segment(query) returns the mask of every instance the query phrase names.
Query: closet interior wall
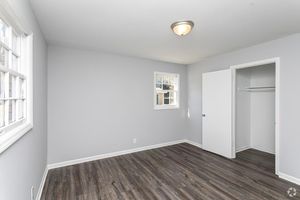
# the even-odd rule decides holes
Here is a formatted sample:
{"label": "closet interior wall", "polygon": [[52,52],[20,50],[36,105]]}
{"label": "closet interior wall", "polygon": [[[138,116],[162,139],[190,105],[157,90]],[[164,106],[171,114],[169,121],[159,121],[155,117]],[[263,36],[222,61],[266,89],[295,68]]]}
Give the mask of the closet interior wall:
{"label": "closet interior wall", "polygon": [[[275,154],[275,87],[275,64],[269,64],[260,66],[242,69],[237,69],[236,80],[236,152],[251,148],[270,153]],[[268,88],[261,88],[266,87]]]}

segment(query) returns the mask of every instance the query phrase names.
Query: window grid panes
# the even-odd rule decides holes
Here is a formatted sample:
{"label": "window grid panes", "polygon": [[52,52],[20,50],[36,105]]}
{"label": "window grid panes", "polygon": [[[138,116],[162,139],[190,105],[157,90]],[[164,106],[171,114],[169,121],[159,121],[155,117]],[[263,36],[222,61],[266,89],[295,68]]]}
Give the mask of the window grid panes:
{"label": "window grid panes", "polygon": [[19,60],[18,56],[14,55],[12,55],[12,67],[11,67],[14,71],[18,71],[19,69]]}
{"label": "window grid panes", "polygon": [[26,77],[21,71],[22,68],[21,63],[21,46],[22,36],[19,34],[11,27],[0,18],[0,130],[5,128],[25,118],[26,104],[26,90],[25,92],[26,84]]}
{"label": "window grid panes", "polygon": [[4,81],[5,77],[5,73],[1,72],[0,73],[0,99],[4,99],[5,95],[5,86]]}
{"label": "window grid panes", "polygon": [[9,28],[10,29],[8,25],[1,19],[0,20],[0,41],[5,44],[8,45],[9,41],[9,30],[10,32]]}
{"label": "window grid panes", "polygon": [[15,122],[16,120],[16,100],[9,100],[9,123]]}
{"label": "window grid panes", "polygon": [[4,112],[5,106],[4,101],[0,101],[0,128],[4,127],[5,123],[4,124],[5,120],[5,110]]}
{"label": "window grid panes", "polygon": [[4,67],[8,67],[9,65],[9,49],[2,44],[4,43],[0,43],[0,65],[2,65]]}
{"label": "window grid panes", "polygon": [[177,74],[163,73],[156,72],[155,75],[155,107],[158,108],[178,107],[179,105],[178,96],[179,98],[179,86],[178,88],[179,82],[179,75]]}
{"label": "window grid panes", "polygon": [[16,32],[14,30],[12,33],[12,50],[13,52],[17,57],[20,53],[20,38]]}

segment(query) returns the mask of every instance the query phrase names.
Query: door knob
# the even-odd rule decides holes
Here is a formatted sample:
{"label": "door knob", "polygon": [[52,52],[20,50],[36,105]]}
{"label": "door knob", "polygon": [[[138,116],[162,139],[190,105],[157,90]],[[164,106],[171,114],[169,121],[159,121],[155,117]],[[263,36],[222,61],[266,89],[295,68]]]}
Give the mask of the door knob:
{"label": "door knob", "polygon": [[206,117],[206,114],[202,114],[202,117]]}

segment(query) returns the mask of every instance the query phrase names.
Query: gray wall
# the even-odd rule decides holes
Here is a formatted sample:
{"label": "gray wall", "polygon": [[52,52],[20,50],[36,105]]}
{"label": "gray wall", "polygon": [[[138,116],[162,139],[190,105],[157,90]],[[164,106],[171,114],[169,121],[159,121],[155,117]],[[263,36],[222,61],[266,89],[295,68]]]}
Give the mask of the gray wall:
{"label": "gray wall", "polygon": [[31,9],[27,0],[10,0],[19,18],[25,22],[31,29],[34,33],[34,56],[33,67],[34,89],[33,87],[34,97],[34,128],[16,143],[0,155],[0,200],[26,200],[30,199],[30,192],[31,186],[35,186],[35,192],[37,192],[46,165],[47,157],[47,143],[46,141],[47,137],[46,133],[47,129],[47,98],[46,100],[47,94],[47,76],[46,71],[47,49],[46,44],[40,31],[33,15]]}
{"label": "gray wall", "polygon": [[280,159],[279,168],[280,172],[299,178],[300,178],[300,160],[298,159],[300,150],[300,144],[299,146],[300,136],[299,117],[300,109],[299,105],[300,99],[300,92],[299,88],[300,82],[299,76],[300,72],[300,58],[299,54],[300,50],[300,34],[296,34],[291,36],[236,51],[229,53],[209,58],[198,63],[188,66],[188,78],[189,106],[191,117],[189,121],[189,131],[188,138],[196,142],[201,143],[201,119],[201,103],[202,73],[205,72],[229,68],[230,65],[240,64],[274,57],[280,57],[281,59],[280,82],[281,80],[280,95]]}
{"label": "gray wall", "polygon": [[[139,147],[177,140],[184,139],[187,127],[186,118],[187,93],[186,66],[115,55],[50,46],[49,48],[48,71],[48,164],[59,162]],[[154,71],[180,73],[180,109],[168,110],[153,110],[153,81]],[[137,143],[133,145],[132,138],[137,138]]]}

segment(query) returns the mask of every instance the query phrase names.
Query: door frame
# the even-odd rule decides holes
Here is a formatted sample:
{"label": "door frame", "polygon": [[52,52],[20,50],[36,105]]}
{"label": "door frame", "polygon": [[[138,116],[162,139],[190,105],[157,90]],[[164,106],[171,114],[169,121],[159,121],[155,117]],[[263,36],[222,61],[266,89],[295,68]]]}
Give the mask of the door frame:
{"label": "door frame", "polygon": [[275,174],[278,175],[279,169],[279,160],[280,156],[279,152],[280,128],[280,60],[279,56],[274,58],[267,59],[236,65],[230,66],[230,68],[232,72],[232,122],[232,153],[235,158],[236,150],[235,140],[236,134],[236,71],[239,69],[254,67],[262,65],[271,64],[275,64]]}

